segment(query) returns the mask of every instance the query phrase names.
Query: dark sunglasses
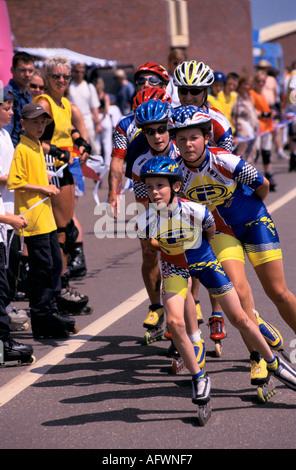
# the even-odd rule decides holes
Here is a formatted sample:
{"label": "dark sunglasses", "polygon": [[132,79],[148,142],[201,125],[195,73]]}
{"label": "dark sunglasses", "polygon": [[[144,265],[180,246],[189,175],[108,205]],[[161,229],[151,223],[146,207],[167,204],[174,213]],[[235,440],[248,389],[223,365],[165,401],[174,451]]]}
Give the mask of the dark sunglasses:
{"label": "dark sunglasses", "polygon": [[202,93],[205,89],[206,88],[194,88],[196,87],[189,88],[185,88],[179,87],[178,90],[179,93],[184,96],[188,94],[189,92],[192,96],[196,96]]}
{"label": "dark sunglasses", "polygon": [[30,84],[29,86],[31,87],[29,88],[36,89],[44,90],[45,87],[44,86],[40,86],[35,84]]}
{"label": "dark sunglasses", "polygon": [[165,134],[167,131],[167,126],[163,126],[165,125],[158,127],[157,129],[149,128],[144,128],[142,129],[143,133],[150,136],[154,136],[156,133],[161,134]]}
{"label": "dark sunglasses", "polygon": [[58,80],[62,77],[65,80],[69,80],[71,79],[71,75],[57,74],[52,74],[51,76],[54,80]]}
{"label": "dark sunglasses", "polygon": [[162,82],[159,78],[155,76],[152,76],[147,78],[145,77],[140,77],[135,81],[136,85],[140,86],[144,85],[148,80],[148,83],[152,86],[156,86],[162,83]]}

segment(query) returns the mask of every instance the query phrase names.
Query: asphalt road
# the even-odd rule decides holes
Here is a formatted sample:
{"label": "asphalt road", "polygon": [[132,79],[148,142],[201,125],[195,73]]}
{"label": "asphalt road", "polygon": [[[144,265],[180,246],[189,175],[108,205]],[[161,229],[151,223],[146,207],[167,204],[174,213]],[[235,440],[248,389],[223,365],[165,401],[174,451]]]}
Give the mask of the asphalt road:
{"label": "asphalt road", "polygon": [[[212,416],[205,427],[199,427],[196,418],[196,408],[191,402],[191,387],[190,376],[187,370],[176,376],[170,373],[170,361],[166,356],[169,341],[161,341],[148,346],[143,345],[144,330],[142,324],[149,304],[140,273],[141,253],[138,241],[124,234],[125,224],[118,228],[117,236],[110,238],[112,227],[103,227],[110,235],[99,240],[93,233],[101,225],[103,205],[95,211],[92,181],[86,180],[87,195],[79,200],[77,215],[83,227],[88,271],[86,278],[72,283],[77,290],[88,295],[94,310],[92,315],[76,317],[79,333],[65,341],[33,340],[31,331],[12,333],[15,339],[32,344],[37,361],[32,367],[5,368],[0,370],[0,414],[1,418],[0,449],[97,449],[101,451],[98,463],[108,463],[103,459],[112,459],[112,449],[117,449],[117,455],[132,455],[135,450],[165,450],[168,456],[172,453],[190,455],[198,449],[295,449],[296,409],[296,394],[277,381],[275,396],[264,405],[258,403],[255,388],[249,384],[250,365],[247,351],[237,331],[226,321],[227,337],[223,343],[222,358],[213,357],[214,344],[209,338],[207,323],[210,312],[207,292],[201,287],[200,298],[205,322],[201,327],[207,350],[206,371],[210,374],[212,382]],[[279,232],[283,251],[286,280],[291,290],[295,292],[296,174],[287,172],[287,162],[275,160],[274,165],[278,187],[278,192],[269,194],[267,202]],[[247,262],[248,278],[253,290],[257,308],[264,317],[280,329],[285,341],[285,349],[296,362],[296,344],[295,335],[279,316],[274,306],[266,297],[253,271]],[[100,201],[106,201],[107,183],[105,178],[99,192]],[[126,192],[126,205],[133,202],[133,193]],[[120,462],[132,466],[132,460]]]}

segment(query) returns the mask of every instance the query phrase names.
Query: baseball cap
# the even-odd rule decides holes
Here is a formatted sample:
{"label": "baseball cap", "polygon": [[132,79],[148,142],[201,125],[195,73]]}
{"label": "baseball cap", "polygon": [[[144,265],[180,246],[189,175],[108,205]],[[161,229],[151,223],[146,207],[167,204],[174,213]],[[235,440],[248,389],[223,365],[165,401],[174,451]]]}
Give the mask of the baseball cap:
{"label": "baseball cap", "polygon": [[24,119],[32,119],[44,114],[47,118],[51,118],[51,116],[46,112],[42,106],[37,103],[30,103],[26,105],[25,105],[21,111],[21,118]]}

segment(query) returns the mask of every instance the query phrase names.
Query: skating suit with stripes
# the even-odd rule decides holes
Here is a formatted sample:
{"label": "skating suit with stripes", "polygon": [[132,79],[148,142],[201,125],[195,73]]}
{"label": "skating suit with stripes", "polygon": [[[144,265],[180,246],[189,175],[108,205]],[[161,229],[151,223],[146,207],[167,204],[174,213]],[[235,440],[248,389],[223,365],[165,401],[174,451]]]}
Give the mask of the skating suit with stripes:
{"label": "skating suit with stripes", "polygon": [[202,231],[212,226],[214,222],[213,214],[205,207],[183,199],[178,199],[178,203],[169,207],[174,210],[162,212],[156,210],[153,204],[149,204],[149,209],[138,218],[136,228],[138,237],[147,240],[153,238],[157,240],[160,246],[161,254],[163,292],[172,292],[184,294],[184,282],[191,276],[197,277],[213,296],[223,295],[233,288],[232,284],[214,254],[210,245],[202,236]]}
{"label": "skating suit with stripes", "polygon": [[[133,165],[132,172],[132,176],[133,188],[136,201],[144,203],[148,200],[148,195],[146,185],[141,181],[140,176],[141,167],[145,164],[147,160],[157,155],[150,147],[149,149],[138,157],[135,161]],[[170,140],[170,146],[168,156],[173,159],[176,159],[180,154],[174,142]]]}
{"label": "skating suit with stripes", "polygon": [[222,148],[230,152],[233,150],[233,136],[231,126],[226,116],[217,109],[212,107],[205,106],[206,110],[212,118],[212,135],[210,139],[210,145],[214,145],[220,148]]}
{"label": "skating suit with stripes", "polygon": [[207,148],[205,159],[199,169],[189,169],[181,157],[176,158],[184,173],[184,182],[182,188],[182,192],[189,200],[206,205],[213,212],[217,230],[223,233],[235,236],[242,244],[252,264],[257,265],[275,259],[281,258],[280,241],[275,226],[262,200],[257,197],[253,191],[263,183],[263,177],[256,168],[237,156],[218,148]]}
{"label": "skating suit with stripes", "polygon": [[132,167],[135,160],[141,153],[147,150],[149,146],[148,145],[147,140],[140,129],[136,126],[133,112],[132,112],[122,118],[116,125],[113,140],[113,148],[111,156],[120,158],[126,161],[126,176],[130,178],[132,177]]}

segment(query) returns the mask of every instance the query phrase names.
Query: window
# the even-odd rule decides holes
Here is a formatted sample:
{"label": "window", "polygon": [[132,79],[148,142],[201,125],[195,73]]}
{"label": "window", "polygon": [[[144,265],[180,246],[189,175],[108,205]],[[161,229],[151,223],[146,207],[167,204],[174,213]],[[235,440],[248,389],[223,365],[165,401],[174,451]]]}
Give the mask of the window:
{"label": "window", "polygon": [[188,16],[187,7],[187,0],[167,0],[169,11],[169,19],[170,33],[171,47],[187,47],[189,44]]}

